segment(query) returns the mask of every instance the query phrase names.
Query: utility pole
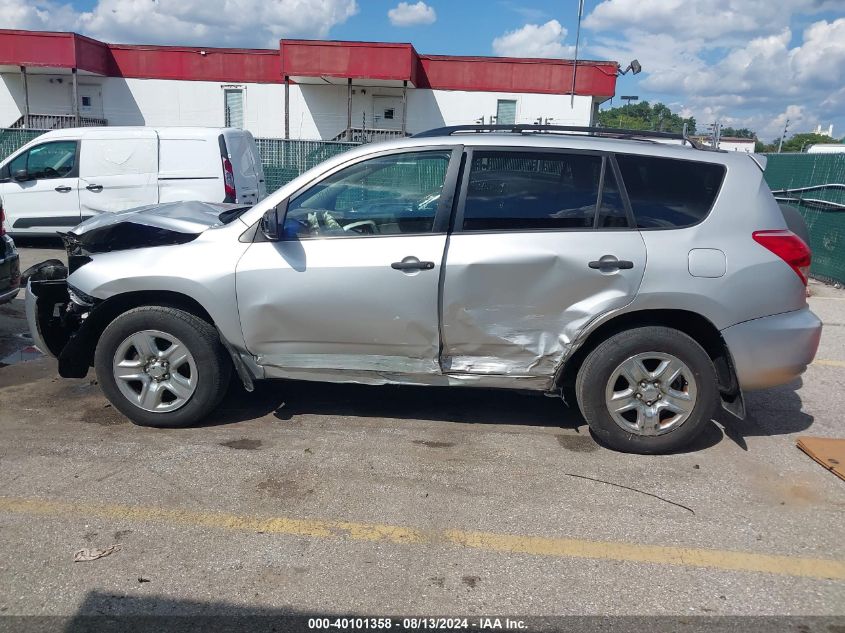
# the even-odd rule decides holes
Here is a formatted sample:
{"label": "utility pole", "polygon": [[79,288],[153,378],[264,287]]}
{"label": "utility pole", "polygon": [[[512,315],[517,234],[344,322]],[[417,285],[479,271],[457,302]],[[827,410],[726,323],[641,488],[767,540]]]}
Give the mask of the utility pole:
{"label": "utility pole", "polygon": [[781,153],[784,140],[787,133],[789,123],[789,119],[786,119],[782,135],[781,135],[778,147],[778,149],[777,153]]}
{"label": "utility pole", "polygon": [[579,0],[578,19],[577,23],[576,38],[574,53],[574,57],[572,73],[571,100],[570,107],[574,109],[574,100],[576,85],[576,80],[578,57],[578,53],[580,37],[581,21],[582,21],[584,5],[584,0]]}

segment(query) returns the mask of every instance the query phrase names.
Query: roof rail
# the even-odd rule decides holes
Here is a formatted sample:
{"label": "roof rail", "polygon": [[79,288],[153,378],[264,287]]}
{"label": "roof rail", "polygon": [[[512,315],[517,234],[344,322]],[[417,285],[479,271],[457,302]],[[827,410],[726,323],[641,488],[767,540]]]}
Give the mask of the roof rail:
{"label": "roof rail", "polygon": [[680,140],[684,144],[689,143],[700,150],[702,147],[688,136],[685,129],[683,133],[675,133],[658,131],[586,126],[575,126],[528,124],[514,124],[510,125],[494,124],[490,125],[476,124],[468,124],[436,128],[412,135],[416,138],[443,136],[448,136],[458,133],[486,133],[493,132],[524,133],[528,132],[574,134],[624,139],[665,139]]}

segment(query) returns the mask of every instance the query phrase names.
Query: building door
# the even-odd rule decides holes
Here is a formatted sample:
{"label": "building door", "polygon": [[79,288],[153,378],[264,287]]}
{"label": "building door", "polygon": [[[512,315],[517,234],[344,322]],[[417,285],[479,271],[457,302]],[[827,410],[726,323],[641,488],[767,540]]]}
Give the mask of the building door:
{"label": "building door", "polygon": [[497,100],[497,108],[496,123],[504,125],[516,124],[516,100]]}
{"label": "building door", "polygon": [[101,86],[89,84],[80,84],[78,87],[79,108],[80,116],[88,118],[104,118]]}
{"label": "building door", "polygon": [[378,129],[390,129],[401,130],[402,126],[403,112],[403,105],[401,96],[389,96],[373,95],[373,122],[372,127]]}

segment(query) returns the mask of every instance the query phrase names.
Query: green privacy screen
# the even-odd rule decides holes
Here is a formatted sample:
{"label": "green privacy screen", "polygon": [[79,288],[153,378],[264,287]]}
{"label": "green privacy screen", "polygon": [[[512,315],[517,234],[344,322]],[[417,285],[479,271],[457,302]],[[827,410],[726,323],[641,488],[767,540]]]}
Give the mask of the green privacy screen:
{"label": "green privacy screen", "polygon": [[814,276],[824,280],[845,283],[845,153],[833,154],[769,154],[765,177],[780,204],[790,204],[798,208],[807,222],[810,234],[813,257],[811,272]]}

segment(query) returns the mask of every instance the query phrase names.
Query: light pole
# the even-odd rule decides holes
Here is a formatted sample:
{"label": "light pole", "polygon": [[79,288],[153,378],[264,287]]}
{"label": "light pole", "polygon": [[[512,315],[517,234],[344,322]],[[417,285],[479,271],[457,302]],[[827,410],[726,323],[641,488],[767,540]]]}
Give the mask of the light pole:
{"label": "light pole", "polygon": [[785,136],[786,136],[788,128],[789,123],[789,119],[786,119],[786,120],[782,134],[779,142],[778,149],[777,153],[781,153],[782,148]]}

